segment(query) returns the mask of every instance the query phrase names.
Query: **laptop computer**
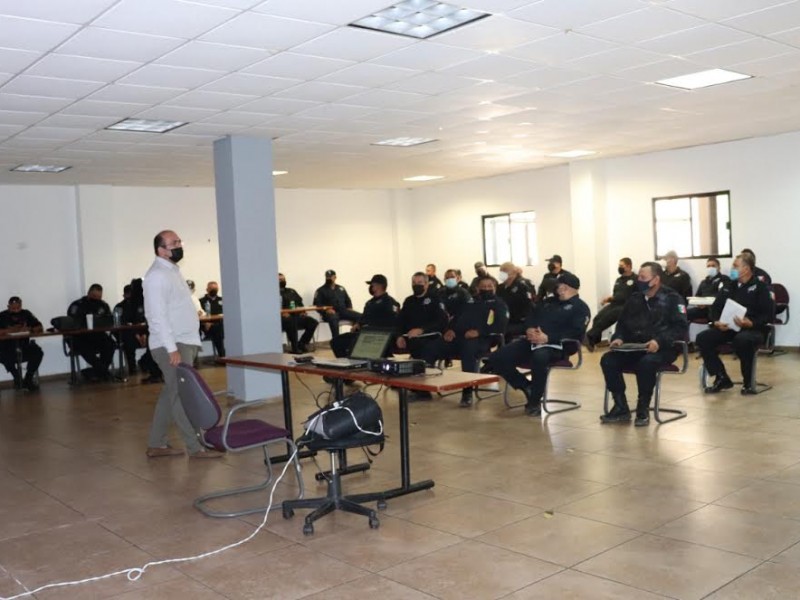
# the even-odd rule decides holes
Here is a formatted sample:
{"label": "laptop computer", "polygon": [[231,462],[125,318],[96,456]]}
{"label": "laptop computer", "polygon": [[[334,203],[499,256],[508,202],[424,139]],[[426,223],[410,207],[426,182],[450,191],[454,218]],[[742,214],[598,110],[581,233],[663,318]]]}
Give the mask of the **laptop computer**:
{"label": "laptop computer", "polygon": [[355,369],[368,367],[371,360],[377,360],[382,359],[394,333],[390,330],[362,329],[358,334],[349,358],[336,358],[330,359],[316,358],[312,361],[315,365],[323,367],[345,369]]}

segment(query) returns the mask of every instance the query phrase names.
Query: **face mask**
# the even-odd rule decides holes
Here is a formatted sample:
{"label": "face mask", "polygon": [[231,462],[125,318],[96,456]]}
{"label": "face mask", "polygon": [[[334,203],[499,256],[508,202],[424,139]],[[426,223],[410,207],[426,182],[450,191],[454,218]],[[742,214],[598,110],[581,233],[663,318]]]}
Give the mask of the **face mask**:
{"label": "face mask", "polygon": [[457,285],[457,279],[455,278],[448,278],[445,280],[445,284],[446,288],[450,289],[454,289]]}
{"label": "face mask", "polygon": [[183,258],[184,254],[182,247],[178,247],[171,250],[171,254],[170,259],[172,262],[177,263]]}
{"label": "face mask", "polygon": [[708,267],[707,269],[707,273],[708,277],[712,279],[718,275],[718,269],[714,267]]}
{"label": "face mask", "polygon": [[625,268],[621,267],[622,266],[618,267],[617,271],[619,275],[623,275],[625,270],[624,269]]}
{"label": "face mask", "polygon": [[557,267],[556,266],[554,263],[549,263],[548,266],[548,271],[552,273],[553,272],[555,272]]}
{"label": "face mask", "polygon": [[735,268],[731,268],[730,272],[730,276],[731,280],[738,280],[740,273],[739,275],[739,270]]}
{"label": "face mask", "polygon": [[491,291],[487,290],[483,290],[479,292],[479,297],[483,300],[490,300],[494,298],[495,297],[495,293]]}
{"label": "face mask", "polygon": [[331,285],[333,284],[333,279],[329,278],[326,278],[325,281],[326,285],[330,286]]}
{"label": "face mask", "polygon": [[210,297],[216,297],[218,293],[218,291],[216,288],[212,288],[207,292]]}
{"label": "face mask", "polygon": [[504,283],[508,278],[508,273],[504,272],[505,271],[500,271],[498,274],[498,278],[497,278],[500,283]]}
{"label": "face mask", "polygon": [[638,280],[637,279],[636,284],[638,291],[639,291],[643,293],[647,293],[650,288],[650,281],[644,281]]}
{"label": "face mask", "polygon": [[284,281],[279,281],[279,285],[280,289],[285,289],[286,287],[286,282]]}
{"label": "face mask", "polygon": [[412,286],[412,290],[414,295],[416,296],[420,296],[424,293],[425,289],[425,285],[416,284]]}

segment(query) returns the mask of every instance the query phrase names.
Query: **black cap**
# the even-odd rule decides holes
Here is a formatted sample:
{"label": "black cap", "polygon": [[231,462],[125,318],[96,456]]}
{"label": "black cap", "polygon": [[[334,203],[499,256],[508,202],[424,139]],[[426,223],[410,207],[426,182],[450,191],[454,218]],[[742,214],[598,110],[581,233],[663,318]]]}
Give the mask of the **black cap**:
{"label": "black cap", "polygon": [[384,275],[380,274],[376,274],[372,276],[371,280],[365,282],[368,284],[377,284],[382,285],[387,288],[388,284],[388,280]]}
{"label": "black cap", "polygon": [[186,283],[189,288],[194,290],[195,288],[195,282],[192,280],[188,279],[187,278]]}
{"label": "black cap", "polygon": [[9,304],[20,303],[21,305],[22,301],[21,298],[17,296],[13,296],[9,298],[8,303]]}
{"label": "black cap", "polygon": [[555,262],[561,264],[563,264],[562,258],[560,255],[554,254],[553,256],[548,259],[547,258],[547,262]]}
{"label": "black cap", "polygon": [[558,283],[562,283],[576,290],[580,289],[580,282],[579,278],[575,275],[571,273],[562,273],[557,277]]}
{"label": "black cap", "polygon": [[336,276],[336,274],[335,270],[331,269],[330,269],[325,272],[325,277],[331,277]]}

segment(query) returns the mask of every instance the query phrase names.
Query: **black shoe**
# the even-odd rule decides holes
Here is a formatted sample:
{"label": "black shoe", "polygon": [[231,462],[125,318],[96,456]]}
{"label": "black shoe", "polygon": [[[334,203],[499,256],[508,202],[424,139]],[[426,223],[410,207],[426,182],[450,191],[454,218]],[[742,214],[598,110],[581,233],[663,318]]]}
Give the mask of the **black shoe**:
{"label": "black shoe", "polygon": [[146,378],[141,380],[142,385],[143,384],[154,384],[163,383],[163,377],[158,375],[150,375],[150,376]]}
{"label": "black shoe", "polygon": [[525,404],[524,410],[526,415],[534,417],[540,417],[542,412],[540,403],[529,403],[531,402]]}
{"label": "black shoe", "polygon": [[705,394],[715,394],[725,390],[733,388],[733,383],[730,378],[725,375],[718,375],[715,380],[713,385],[704,389]]}
{"label": "black shoe", "polygon": [[307,353],[309,352],[307,343],[299,343],[297,349],[299,353]]}
{"label": "black shoe", "polygon": [[470,389],[468,393],[465,389],[465,391],[462,395],[460,402],[460,407],[468,408],[472,405],[473,401],[473,395]]}
{"label": "black shoe", "polygon": [[630,411],[624,412],[620,411],[613,415],[613,410],[607,414],[601,415],[600,418],[601,423],[604,424],[626,422],[630,422],[632,417]]}
{"label": "black shoe", "polygon": [[22,378],[19,374],[15,374],[13,375],[14,385],[14,389],[18,390],[23,388],[23,382]]}
{"label": "black shoe", "polygon": [[479,372],[482,374],[492,374],[494,373],[493,368],[490,362],[486,362],[480,367]]}
{"label": "black shoe", "polygon": [[743,386],[741,390],[741,395],[756,395],[759,393],[756,387],[754,386]]}
{"label": "black shoe", "polygon": [[27,374],[24,379],[22,383],[22,388],[26,390],[31,392],[35,391],[39,389],[39,387],[35,381],[32,374]]}
{"label": "black shoe", "polygon": [[453,366],[453,362],[452,359],[446,359],[444,363],[444,367],[446,368],[450,368]]}
{"label": "black shoe", "polygon": [[590,352],[594,352],[595,351],[596,343],[593,338],[589,335],[587,334],[583,340],[584,344]]}
{"label": "black shoe", "polygon": [[646,413],[640,413],[637,411],[636,417],[634,423],[634,427],[641,427],[649,425],[650,421],[649,411]]}

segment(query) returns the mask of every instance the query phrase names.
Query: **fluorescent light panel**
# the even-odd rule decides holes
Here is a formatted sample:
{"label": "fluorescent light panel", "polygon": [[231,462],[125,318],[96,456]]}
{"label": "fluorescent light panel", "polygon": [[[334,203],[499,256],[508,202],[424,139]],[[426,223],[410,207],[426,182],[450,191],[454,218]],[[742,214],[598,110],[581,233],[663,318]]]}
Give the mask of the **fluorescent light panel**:
{"label": "fluorescent light panel", "polygon": [[408,147],[433,142],[438,140],[431,138],[406,137],[398,137],[375,142],[371,145],[387,146]]}
{"label": "fluorescent light panel", "polygon": [[109,130],[141,132],[158,133],[165,133],[187,124],[188,122],[159,120],[154,120],[127,118],[105,128]]}
{"label": "fluorescent light panel", "polygon": [[445,178],[443,176],[431,175],[420,175],[416,176],[408,177],[403,179],[404,181],[415,182],[422,182],[436,180]]}
{"label": "fluorescent light panel", "polygon": [[656,83],[666,86],[689,90],[699,89],[712,86],[751,78],[753,76],[722,69],[712,69],[657,81]]}
{"label": "fluorescent light panel", "polygon": [[282,170],[276,170],[272,171],[272,173],[273,176],[278,176],[288,174],[288,171]]}
{"label": "fluorescent light panel", "polygon": [[595,154],[595,151],[587,150],[573,150],[556,153],[546,155],[550,157],[561,158],[578,158]]}
{"label": "fluorescent light panel", "polygon": [[350,26],[385,32],[420,39],[425,39],[481,19],[489,16],[490,14],[434,0],[404,0],[389,7],[351,23]]}
{"label": "fluorescent light panel", "polygon": [[28,173],[60,173],[71,168],[71,166],[48,165],[36,164],[22,164],[10,169],[10,171]]}

